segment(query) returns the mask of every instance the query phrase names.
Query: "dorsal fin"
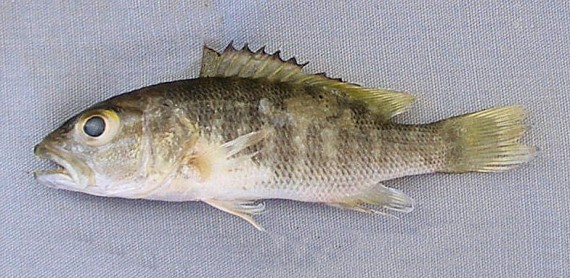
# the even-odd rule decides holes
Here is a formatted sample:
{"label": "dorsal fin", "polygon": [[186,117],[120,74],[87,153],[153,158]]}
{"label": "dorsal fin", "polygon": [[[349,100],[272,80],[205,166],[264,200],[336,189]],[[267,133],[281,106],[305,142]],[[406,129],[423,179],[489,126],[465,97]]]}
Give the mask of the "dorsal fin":
{"label": "dorsal fin", "polygon": [[380,116],[382,120],[388,120],[394,116],[407,110],[415,98],[411,94],[388,89],[365,88],[358,85],[344,82],[340,79],[334,79],[327,77],[324,73],[314,74],[307,73],[302,69],[307,63],[299,64],[294,57],[286,61],[281,58],[278,51],[273,54],[266,53],[264,47],[254,52],[250,50],[247,44],[239,51],[230,43],[221,54],[205,46],[203,54],[200,77],[220,77],[261,78],[276,82],[283,82],[320,87],[330,91],[346,95],[355,100],[365,102],[370,110]]}
{"label": "dorsal fin", "polygon": [[205,46],[203,54],[200,77],[230,77],[253,78],[265,78],[273,81],[284,82],[294,78],[296,74],[306,75],[301,68],[307,64],[298,64],[295,58],[292,58],[287,61],[281,59],[278,51],[271,55],[266,53],[263,47],[253,53],[249,48],[247,44],[240,50],[235,49],[231,43],[230,43],[221,54]]}

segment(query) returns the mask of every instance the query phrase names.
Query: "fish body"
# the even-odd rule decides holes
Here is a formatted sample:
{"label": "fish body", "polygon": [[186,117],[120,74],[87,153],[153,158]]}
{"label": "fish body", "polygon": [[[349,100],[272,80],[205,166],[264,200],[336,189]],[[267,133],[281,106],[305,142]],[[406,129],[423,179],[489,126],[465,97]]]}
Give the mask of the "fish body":
{"label": "fish body", "polygon": [[221,54],[205,47],[200,78],[158,84],[120,95],[97,104],[78,114],[46,137],[34,150],[37,156],[55,161],[61,168],[36,172],[37,180],[48,186],[102,196],[169,201],[203,201],[217,208],[243,218],[262,230],[251,216],[263,211],[263,204],[254,201],[265,199],[288,199],[307,202],[316,202],[366,212],[383,213],[387,210],[410,212],[413,208],[413,201],[401,191],[383,186],[380,182],[404,176],[432,173],[493,172],[511,169],[529,160],[535,150],[518,142],[524,132],[523,120],[524,110],[518,106],[495,108],[427,124],[409,125],[395,123],[391,118],[407,109],[414,99],[410,94],[391,90],[366,88],[318,75],[305,73],[296,60],[282,61],[277,54],[269,55],[262,51],[252,52],[246,47],[239,51],[230,46]]}

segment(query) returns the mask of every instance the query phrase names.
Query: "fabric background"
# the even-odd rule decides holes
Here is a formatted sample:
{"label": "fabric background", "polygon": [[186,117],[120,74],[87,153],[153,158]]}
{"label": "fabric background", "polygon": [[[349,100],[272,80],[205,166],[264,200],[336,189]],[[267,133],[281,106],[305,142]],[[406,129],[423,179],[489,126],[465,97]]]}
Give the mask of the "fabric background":
{"label": "fabric background", "polygon": [[[289,2],[285,1],[5,1],[0,2],[0,150],[2,162],[0,169],[0,276],[100,276],[140,277],[199,276],[222,277],[445,277],[570,277],[569,139],[570,81],[570,6],[564,1],[473,1],[472,5],[459,1],[353,1],[349,4],[335,4],[330,1]],[[276,200],[267,202],[267,212],[257,218],[269,232],[258,232],[246,222],[200,203],[171,203],[103,198],[45,188],[36,183],[30,172],[50,165],[36,160],[31,149],[43,136],[85,107],[119,93],[160,82],[197,76],[202,44],[221,50],[232,40],[239,46],[247,42],[255,49],[266,44],[270,51],[281,49],[284,57],[296,56],[300,62],[311,61],[307,69],[368,86],[387,87],[413,92],[418,98],[413,110],[398,118],[403,122],[426,122],[494,106],[520,104],[528,108],[530,129],[525,141],[541,148],[537,159],[518,170],[501,174],[428,175],[400,179],[385,183],[404,191],[417,201],[416,210],[397,219],[345,211],[321,205]]]}

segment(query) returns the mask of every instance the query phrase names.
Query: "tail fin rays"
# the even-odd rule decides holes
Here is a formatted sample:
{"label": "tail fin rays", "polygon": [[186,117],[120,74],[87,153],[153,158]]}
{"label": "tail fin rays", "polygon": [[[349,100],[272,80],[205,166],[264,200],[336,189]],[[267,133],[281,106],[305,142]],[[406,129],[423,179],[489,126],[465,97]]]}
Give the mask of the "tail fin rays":
{"label": "tail fin rays", "polygon": [[448,119],[437,123],[442,126],[444,138],[449,142],[446,167],[441,172],[455,173],[466,172],[500,172],[514,168],[530,160],[535,152],[536,148],[518,143],[526,129],[522,122],[526,114],[522,106],[509,106],[489,109]]}

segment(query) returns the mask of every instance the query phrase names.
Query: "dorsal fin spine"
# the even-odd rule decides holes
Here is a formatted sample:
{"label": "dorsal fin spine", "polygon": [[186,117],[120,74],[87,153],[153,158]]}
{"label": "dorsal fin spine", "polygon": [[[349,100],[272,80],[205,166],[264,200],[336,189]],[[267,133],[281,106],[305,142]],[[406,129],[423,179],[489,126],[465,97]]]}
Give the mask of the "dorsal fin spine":
{"label": "dorsal fin spine", "polygon": [[260,64],[262,65],[255,71],[255,72],[252,77],[253,78],[258,78],[262,77],[260,73],[262,73],[265,68],[267,65],[267,61],[264,62]]}
{"label": "dorsal fin spine", "polygon": [[240,70],[237,75],[240,76],[242,75],[245,69],[247,69],[250,64],[252,60],[252,59],[250,56],[248,60],[245,64]]}
{"label": "dorsal fin spine", "polygon": [[276,69],[271,74],[266,77],[269,79],[270,79],[278,74],[283,68],[284,64],[282,65],[281,65]]}
{"label": "dorsal fin spine", "polygon": [[[234,64],[235,64],[238,59],[238,56],[236,55],[234,55],[229,62],[228,65],[225,70],[223,74],[226,75],[228,75],[230,70],[232,69]],[[244,68],[243,66],[242,69]]]}
{"label": "dorsal fin spine", "polygon": [[252,52],[249,47],[248,43],[245,43],[242,49],[243,50],[247,51],[248,52]]}
{"label": "dorsal fin spine", "polygon": [[310,74],[304,72],[303,67],[308,63],[298,64],[296,58],[291,58],[285,61],[281,58],[279,49],[272,54],[265,53],[265,47],[259,48],[256,52],[252,52],[247,44],[239,51],[230,43],[221,54],[206,47],[204,49],[203,62],[200,77],[235,77],[255,79],[262,78],[275,82],[285,82],[307,86],[316,86],[332,92],[347,96],[352,99],[364,102],[372,112],[377,113],[381,120],[388,120],[393,116],[406,110],[414,100],[412,95],[387,89],[364,88],[358,85],[344,82],[340,79],[329,78],[324,73]]}
{"label": "dorsal fin spine", "polygon": [[296,73],[292,71],[293,72],[291,72],[283,77],[282,76],[282,81],[287,81],[289,78],[290,77],[295,74],[296,74]]}

